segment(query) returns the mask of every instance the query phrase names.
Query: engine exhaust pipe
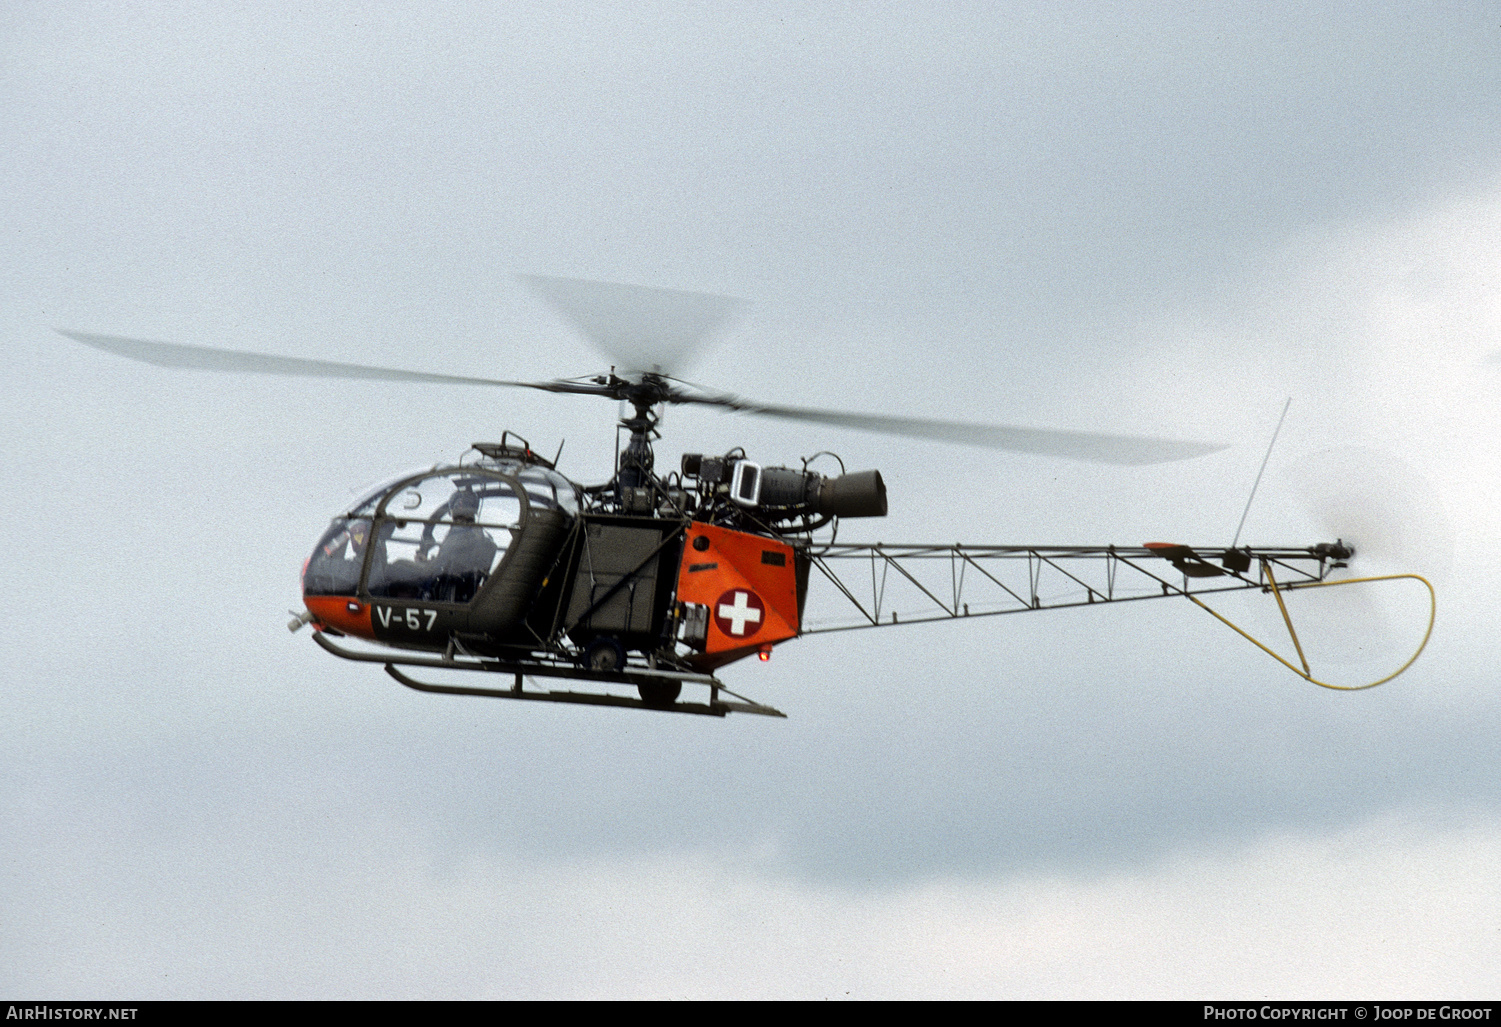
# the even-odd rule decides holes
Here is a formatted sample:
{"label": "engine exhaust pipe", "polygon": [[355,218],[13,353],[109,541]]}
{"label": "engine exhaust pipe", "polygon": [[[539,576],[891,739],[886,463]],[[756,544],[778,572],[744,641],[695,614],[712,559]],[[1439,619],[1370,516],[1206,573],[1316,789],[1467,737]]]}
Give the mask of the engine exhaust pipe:
{"label": "engine exhaust pipe", "polygon": [[886,516],[888,511],[887,492],[879,470],[869,470],[821,480],[816,509],[819,515],[845,518]]}

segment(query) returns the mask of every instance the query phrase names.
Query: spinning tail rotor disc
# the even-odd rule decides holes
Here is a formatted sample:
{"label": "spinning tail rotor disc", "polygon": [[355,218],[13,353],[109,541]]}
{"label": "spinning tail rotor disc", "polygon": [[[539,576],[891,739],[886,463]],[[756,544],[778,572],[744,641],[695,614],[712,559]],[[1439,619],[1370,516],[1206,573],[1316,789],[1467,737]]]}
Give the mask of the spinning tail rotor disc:
{"label": "spinning tail rotor disc", "polygon": [[[1436,587],[1442,584],[1452,565],[1455,533],[1432,484],[1419,472],[1391,453],[1363,447],[1331,447],[1303,453],[1282,477],[1289,508],[1303,513],[1297,531],[1320,538],[1341,539],[1357,553],[1350,567],[1332,571],[1331,580],[1416,573]],[[1288,593],[1286,598],[1311,664],[1339,669],[1372,667],[1391,661],[1393,653],[1411,650],[1429,615],[1429,594],[1410,578]]]}
{"label": "spinning tail rotor disc", "polygon": [[1353,544],[1359,553],[1362,573],[1412,572],[1422,574],[1436,585],[1442,585],[1452,566],[1455,540],[1452,525],[1433,484],[1419,471],[1391,453],[1364,447],[1333,447],[1304,454],[1289,477],[1314,528],[1323,537],[1339,537]]}

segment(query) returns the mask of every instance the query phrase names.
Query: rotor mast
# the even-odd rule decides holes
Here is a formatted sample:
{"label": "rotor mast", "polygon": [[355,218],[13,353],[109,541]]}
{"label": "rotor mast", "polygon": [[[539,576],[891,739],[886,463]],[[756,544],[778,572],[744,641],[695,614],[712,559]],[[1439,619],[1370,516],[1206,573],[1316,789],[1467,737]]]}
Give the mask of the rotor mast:
{"label": "rotor mast", "polygon": [[646,372],[638,383],[618,380],[621,398],[633,405],[634,414],[621,420],[620,425],[630,432],[628,444],[621,456],[618,471],[618,485],[620,489],[643,487],[655,481],[652,441],[661,435],[655,430],[659,420],[654,409],[671,396],[671,386],[660,374]]}

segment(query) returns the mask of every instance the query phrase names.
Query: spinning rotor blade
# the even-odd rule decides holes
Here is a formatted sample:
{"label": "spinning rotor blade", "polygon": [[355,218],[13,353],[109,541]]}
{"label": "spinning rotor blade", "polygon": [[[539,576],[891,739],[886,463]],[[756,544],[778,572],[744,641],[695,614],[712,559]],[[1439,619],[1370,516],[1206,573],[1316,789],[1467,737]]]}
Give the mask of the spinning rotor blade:
{"label": "spinning rotor blade", "polygon": [[518,279],[566,319],[600,351],[614,360],[620,373],[648,372],[666,374],[682,369],[744,301],[733,298],[701,293],[544,276],[518,275]]}
{"label": "spinning rotor blade", "polygon": [[61,334],[94,348],[158,366],[228,372],[404,382],[522,387],[554,392],[585,394],[608,394],[605,390],[586,384],[559,381],[537,383],[487,379],[374,367],[347,363],[278,356],[84,333],[58,329]]}
{"label": "spinning rotor blade", "polygon": [[1342,538],[1355,547],[1362,571],[1417,572],[1442,585],[1452,565],[1455,540],[1454,531],[1435,486],[1425,476],[1393,454],[1366,447],[1333,447],[1304,454],[1289,475],[1310,518],[1323,534]]}
{"label": "spinning rotor blade", "polygon": [[755,415],[859,429],[884,434],[964,444],[1006,451],[1030,453],[1108,464],[1141,465],[1189,459],[1228,448],[1222,445],[1067,430],[1025,428],[875,414],[864,414],[762,404],[732,396],[698,396],[679,392],[671,400],[720,406]]}
{"label": "spinning rotor blade", "polygon": [[[864,414],[762,404],[731,395],[677,389],[660,376],[650,375],[640,383],[602,377],[591,381],[526,382],[468,377],[254,353],[60,330],[63,335],[94,348],[158,366],[212,371],[419,383],[477,385],[526,388],[557,393],[626,399],[642,388],[651,388],[651,402],[688,403],[716,406],[762,416],[998,449],[1112,464],[1137,465],[1191,459],[1226,447],[1217,445],[1135,436],[977,424],[876,414]],[[577,286],[571,280],[551,280]],[[643,290],[652,294],[666,290]]]}
{"label": "spinning rotor blade", "polygon": [[[1441,589],[1453,559],[1454,533],[1437,492],[1423,475],[1393,454],[1366,447],[1330,447],[1297,454],[1281,477],[1278,490],[1284,492],[1291,531],[1324,541],[1339,538],[1356,552],[1348,567],[1331,572],[1334,579],[1417,573]],[[1426,592],[1410,581],[1293,592],[1289,604],[1310,663],[1354,667],[1389,659],[1395,647],[1425,620]],[[1268,614],[1268,631],[1275,631],[1277,617]]]}

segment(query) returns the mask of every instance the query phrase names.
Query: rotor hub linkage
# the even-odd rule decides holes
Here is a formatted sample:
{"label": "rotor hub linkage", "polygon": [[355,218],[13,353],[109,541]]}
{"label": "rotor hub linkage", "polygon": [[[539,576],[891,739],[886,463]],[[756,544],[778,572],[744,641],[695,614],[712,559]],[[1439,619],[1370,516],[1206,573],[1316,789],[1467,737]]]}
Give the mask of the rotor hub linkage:
{"label": "rotor hub linkage", "polygon": [[672,393],[671,386],[657,374],[646,374],[638,384],[612,378],[610,384],[615,385],[620,398],[632,404],[636,413],[620,422],[630,433],[630,439],[621,457],[619,473],[619,485],[621,489],[643,487],[653,482],[654,456],[651,442],[659,434],[655,431],[658,420],[652,408],[669,399]]}

